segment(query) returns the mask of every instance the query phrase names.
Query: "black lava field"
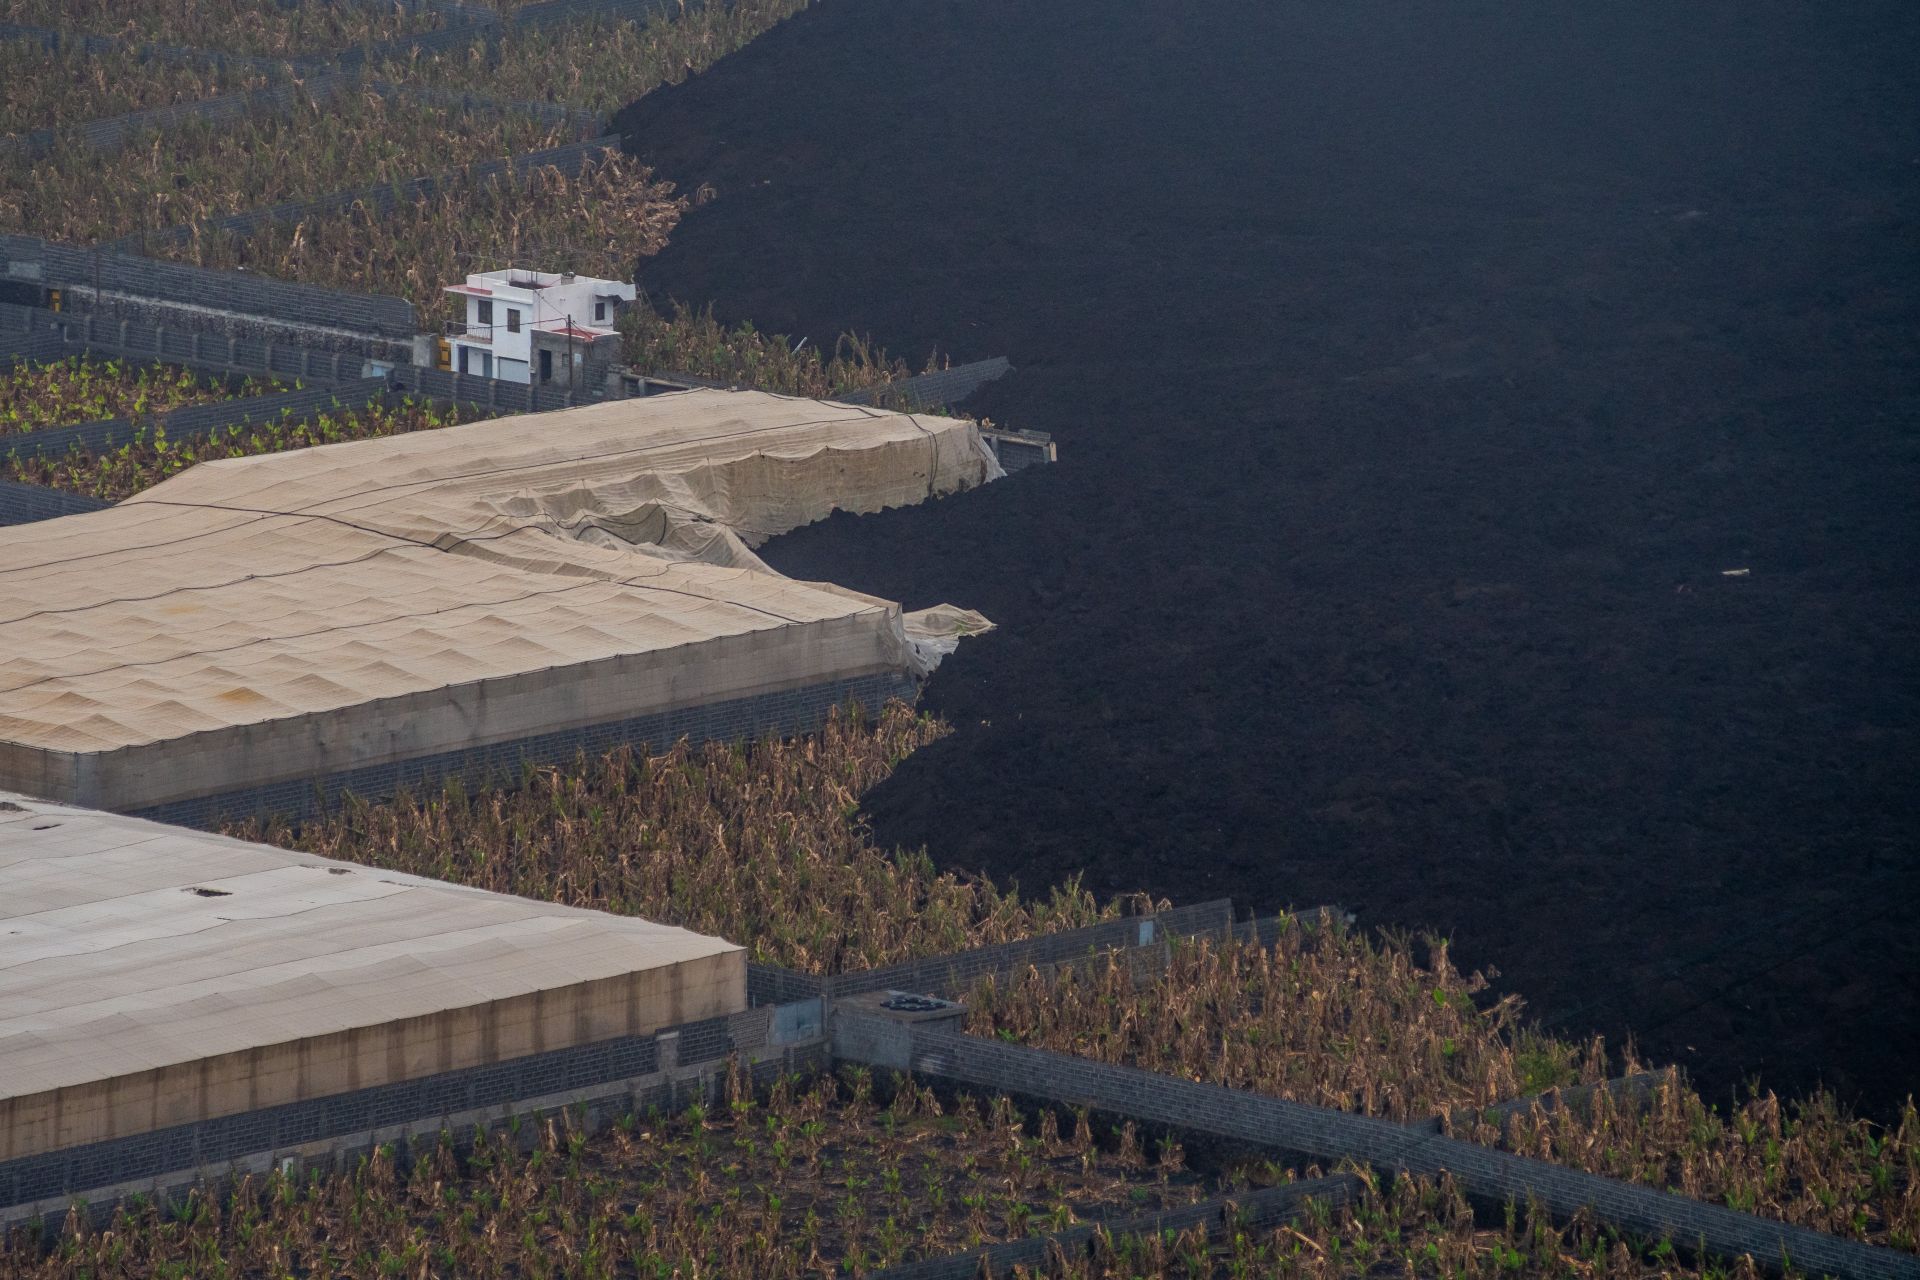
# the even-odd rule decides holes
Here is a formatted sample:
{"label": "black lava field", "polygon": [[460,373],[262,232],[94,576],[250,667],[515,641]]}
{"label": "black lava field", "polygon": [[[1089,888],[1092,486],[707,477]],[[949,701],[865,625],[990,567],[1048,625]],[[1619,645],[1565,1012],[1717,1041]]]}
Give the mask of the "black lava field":
{"label": "black lava field", "polygon": [[1776,1089],[1830,1085],[1881,1114],[1920,1084],[1916,533],[1920,451],[1920,5],[1726,0],[1545,4],[1530,0],[1211,0],[1190,6],[1104,0],[826,0],[686,86],[646,97],[619,118],[630,148],[684,188],[714,188],[640,277],[645,288],[819,343],[858,329],[906,358],[1009,356],[1018,369],[966,408],[1058,439],[1059,465],[923,508],[828,520],[771,546],[775,567],[921,605],[947,600],[984,610],[1002,630],[963,645],[925,692],[960,732],[909,760],[868,802],[878,836],[1036,890],[1080,872],[1091,886],[1270,908],[1335,901],[1370,923],[1444,932],[1562,1034],[1636,1035],[1645,1054],[1686,1064],[1717,1099],[1754,1074]]}

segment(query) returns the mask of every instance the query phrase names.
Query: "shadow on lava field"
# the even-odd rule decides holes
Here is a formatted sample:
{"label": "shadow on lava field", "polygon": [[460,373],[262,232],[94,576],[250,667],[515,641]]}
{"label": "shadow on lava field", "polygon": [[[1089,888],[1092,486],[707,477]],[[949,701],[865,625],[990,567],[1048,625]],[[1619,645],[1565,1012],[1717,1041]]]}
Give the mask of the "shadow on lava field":
{"label": "shadow on lava field", "polygon": [[1920,14],[1892,3],[1822,11],[1785,3],[1587,6],[1220,3],[1193,7],[825,0],[703,76],[640,101],[620,118],[631,148],[679,184],[718,192],[642,270],[645,287],[816,341],[860,328],[916,363],[936,343],[963,359],[1006,353],[1020,370],[967,407],[1060,438],[1062,463],[955,501],[804,529],[768,549],[777,568],[921,604],[952,598],[1004,624],[944,666],[926,696],[960,731],[914,756],[869,801],[880,836],[1036,888],[1082,869],[1095,887],[1272,905],[1339,900],[1371,921],[1445,930],[1567,1031],[1635,1032],[1649,1057],[1686,1063],[1715,1095],[1752,1071],[1787,1089],[1823,1080],[1879,1109],[1911,1090],[1920,1053],[1916,876],[1914,519],[1920,389],[1913,234],[1920,190]]}

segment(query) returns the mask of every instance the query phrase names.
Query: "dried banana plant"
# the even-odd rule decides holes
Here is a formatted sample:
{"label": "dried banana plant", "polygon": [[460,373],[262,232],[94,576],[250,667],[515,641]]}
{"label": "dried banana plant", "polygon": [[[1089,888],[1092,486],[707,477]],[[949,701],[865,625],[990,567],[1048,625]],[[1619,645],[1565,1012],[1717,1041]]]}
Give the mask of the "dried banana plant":
{"label": "dried banana plant", "polygon": [[692,747],[683,742],[657,755],[624,748],[472,791],[458,784],[381,803],[358,803],[297,828],[249,822],[232,830],[245,837],[502,892],[657,919],[738,940],[757,958],[812,972],[838,972],[1083,926],[1121,914],[1123,903],[1100,904],[1072,883],[1030,902],[987,881],[937,871],[923,852],[882,852],[858,817],[858,798],[912,751],[948,732],[944,726],[894,702],[875,715],[837,714],[816,734],[795,740]]}
{"label": "dried banana plant", "polygon": [[269,0],[0,0],[0,21],[160,44],[219,50],[229,53],[271,57],[319,54],[441,28],[444,19],[436,9],[394,0],[361,0],[290,4]]}
{"label": "dried banana plant", "polygon": [[305,1181],[277,1175],[244,1180],[224,1196],[199,1193],[175,1214],[146,1206],[124,1211],[103,1231],[84,1229],[77,1218],[51,1253],[22,1231],[0,1253],[0,1272],[19,1277],[174,1275],[475,1277],[732,1277],[778,1280],[851,1275],[1064,1228],[1078,1222],[1186,1206],[1220,1189],[1174,1160],[1149,1171],[1124,1158],[1112,1136],[1081,1125],[1069,1138],[1036,1123],[1006,1096],[961,1095],[944,1103],[912,1081],[878,1089],[868,1073],[854,1070],[754,1091],[735,1068],[721,1105],[693,1104],[677,1114],[630,1115],[592,1137],[556,1119],[480,1139],[465,1153],[446,1142],[427,1146],[404,1168],[384,1149],[349,1171]]}
{"label": "dried banana plant", "polygon": [[[855,334],[842,335],[828,355],[816,345],[781,334],[762,334],[749,322],[727,327],[716,320],[710,307],[696,310],[675,302],[664,313],[644,298],[622,311],[618,324],[623,336],[623,359],[642,372],[683,375],[796,395],[828,397],[856,390],[880,387],[910,374],[909,367]],[[927,368],[937,367],[938,359],[931,359]]]}
{"label": "dried banana plant", "polygon": [[1273,944],[1204,941],[1175,948],[1161,968],[1118,963],[980,982],[969,998],[969,1029],[1042,1047],[1405,1122],[1443,1115],[1456,1136],[1754,1212],[1779,1220],[1910,1251],[1920,1249],[1920,1118],[1910,1103],[1890,1128],[1851,1116],[1828,1094],[1789,1107],[1770,1094],[1756,1094],[1724,1114],[1713,1110],[1670,1069],[1630,1100],[1600,1088],[1579,1105],[1539,1105],[1509,1123],[1490,1122],[1488,1105],[1647,1069],[1630,1052],[1611,1056],[1597,1039],[1580,1045],[1554,1040],[1527,1029],[1515,998],[1488,1000],[1484,979],[1452,968],[1444,943],[1429,939],[1424,964],[1404,936],[1373,938],[1335,928],[1306,928],[1293,920]]}
{"label": "dried banana plant", "polygon": [[236,67],[166,61],[126,51],[87,54],[69,46],[49,51],[38,40],[0,40],[0,135],[17,134],[264,88],[269,81],[260,73]]}
{"label": "dried banana plant", "polygon": [[453,105],[362,91],[302,95],[285,108],[218,124],[195,118],[134,140],[104,165],[101,156],[76,140],[37,158],[20,151],[0,152],[0,228],[85,245],[286,202],[304,201],[355,187],[395,183],[428,172],[452,170],[468,163],[562,145],[573,140],[569,128],[515,112],[472,111]]}
{"label": "dried banana plant", "polygon": [[247,270],[316,285],[409,298],[430,327],[456,316],[442,287],[462,281],[467,273],[537,256],[541,269],[570,271],[611,279],[630,279],[637,261],[660,250],[687,205],[669,183],[656,181],[645,165],[611,151],[582,161],[576,169],[545,166],[514,176],[500,174],[457,179],[439,191],[380,209],[360,204],[331,215],[318,215],[294,223],[272,222],[249,234],[209,233],[159,251],[165,256],[207,267]]}
{"label": "dried banana plant", "polygon": [[470,91],[505,99],[556,102],[610,114],[663,84],[676,84],[706,68],[804,8],[807,0],[738,0],[732,4],[716,2],[678,9],[640,22],[608,15],[595,15],[561,25],[507,31],[499,37],[497,55],[483,40],[451,52],[419,55],[409,61],[387,64],[382,74],[411,82]]}

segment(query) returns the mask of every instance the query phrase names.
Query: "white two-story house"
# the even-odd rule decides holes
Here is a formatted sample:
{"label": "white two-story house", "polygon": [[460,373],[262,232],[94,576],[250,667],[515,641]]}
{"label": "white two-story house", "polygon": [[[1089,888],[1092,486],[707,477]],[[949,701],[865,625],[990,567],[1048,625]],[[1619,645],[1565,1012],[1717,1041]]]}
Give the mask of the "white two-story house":
{"label": "white two-story house", "polygon": [[446,287],[447,291],[465,298],[466,322],[450,326],[448,354],[453,371],[521,383],[569,383],[575,379],[586,346],[615,336],[614,319],[619,307],[637,297],[634,284],[582,276],[512,268],[468,275],[465,284]]}

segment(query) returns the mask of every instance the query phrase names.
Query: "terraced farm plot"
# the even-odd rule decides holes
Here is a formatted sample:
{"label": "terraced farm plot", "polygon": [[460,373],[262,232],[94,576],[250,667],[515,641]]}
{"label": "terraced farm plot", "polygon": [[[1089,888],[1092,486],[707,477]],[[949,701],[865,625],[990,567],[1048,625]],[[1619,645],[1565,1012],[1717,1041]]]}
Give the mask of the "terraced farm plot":
{"label": "terraced farm plot", "polygon": [[23,133],[42,128],[72,124],[266,87],[265,75],[236,66],[163,61],[127,51],[88,54],[69,47],[50,51],[37,40],[0,40],[0,135]]}
{"label": "terraced farm plot", "polygon": [[77,356],[58,361],[20,364],[0,370],[0,440],[8,435],[110,418],[146,419],[169,410],[282,389],[273,381],[250,379],[218,380],[172,365],[142,365]]}
{"label": "terraced farm plot", "polygon": [[974,1032],[1305,1102],[1415,1123],[1452,1108],[1479,1107],[1560,1086],[1606,1079],[1609,1057],[1598,1044],[1577,1047],[1527,1034],[1515,999],[1487,1001],[1485,978],[1453,969],[1444,945],[1428,946],[1424,963],[1406,939],[1381,940],[1292,921],[1271,948],[1249,941],[1193,943],[1176,949],[1165,969],[1138,983],[1125,966],[981,982],[967,997]]}
{"label": "terraced farm plot", "polygon": [[277,203],[310,199],[356,186],[388,183],[572,141],[569,130],[516,113],[468,112],[457,107],[360,91],[324,97],[306,96],[285,110],[218,124],[194,120],[135,140],[111,157],[113,182],[100,181],[103,158],[84,146],[62,147],[37,160],[20,153],[0,153],[0,228],[76,243],[95,243],[141,231],[170,227]]}
{"label": "terraced farm plot", "polygon": [[1487,1121],[1484,1107],[1546,1090],[1648,1069],[1630,1053],[1611,1056],[1597,1040],[1579,1046],[1534,1034],[1520,1019],[1517,999],[1483,1003],[1484,980],[1452,969],[1443,944],[1432,944],[1422,965],[1406,940],[1302,928],[1296,920],[1270,948],[1251,942],[1203,943],[1178,949],[1164,971],[1139,984],[1123,966],[980,983],[968,997],[970,1032],[1407,1123],[1444,1113],[1452,1133],[1475,1141],[1843,1236],[1912,1251],[1920,1248],[1920,1116],[1910,1104],[1891,1128],[1855,1118],[1824,1093],[1791,1105],[1770,1094],[1750,1095],[1728,1111],[1716,1111],[1671,1070],[1661,1076],[1644,1107],[1602,1093],[1589,1105],[1533,1110],[1506,1126]]}
{"label": "terraced farm plot", "polygon": [[1297,1175],[1277,1164],[1195,1173],[1177,1141],[1092,1125],[1085,1116],[1024,1113],[1003,1096],[937,1095],[911,1082],[887,1081],[881,1098],[864,1071],[784,1081],[754,1095],[734,1081],[723,1104],[625,1118],[599,1135],[579,1134],[552,1120],[475,1140],[464,1152],[448,1141],[416,1147],[403,1167],[385,1147],[349,1173],[248,1177],[226,1193],[196,1192],[181,1206],[123,1208],[105,1231],[71,1217],[50,1249],[39,1232],[15,1231],[0,1249],[0,1273],[23,1280],[187,1274],[310,1275],[705,1277],[751,1280],[852,1276],[1089,1222],[1098,1224],[1090,1250],[1056,1251],[1045,1264],[1011,1273],[1035,1280],[1223,1280],[1408,1275],[1486,1280],[1523,1278],[1759,1280],[1751,1260],[1682,1262],[1670,1242],[1629,1240],[1586,1219],[1557,1225],[1521,1205],[1501,1219],[1479,1216],[1450,1181],[1366,1177],[1351,1205],[1309,1204],[1297,1223],[1209,1238],[1201,1230],[1144,1235],[1124,1229],[1129,1218]]}
{"label": "terraced farm plot", "polygon": [[344,3],[285,4],[269,0],[0,0],[0,21],[137,41],[268,57],[313,55],[440,28],[443,20],[439,12],[388,0],[350,0]]}
{"label": "terraced farm plot", "polygon": [[857,817],[858,798],[913,751],[950,731],[897,701],[877,713],[838,714],[817,733],[797,740],[691,747],[684,742],[657,756],[629,749],[579,759],[567,767],[529,770],[518,783],[470,789],[457,783],[379,803],[357,802],[299,827],[252,822],[229,827],[227,834],[488,889],[657,920],[739,940],[755,958],[814,973],[841,972],[1082,926],[1120,915],[1123,903],[1102,903],[1069,886],[1032,901],[978,878],[939,871],[921,854],[878,850]]}
{"label": "terraced farm plot", "polygon": [[518,176],[463,177],[437,193],[379,212],[363,205],[295,222],[271,222],[246,235],[213,231],[192,240],[152,246],[156,255],[209,267],[246,270],[316,285],[405,297],[413,302],[427,326],[456,318],[457,308],[442,291],[443,285],[504,262],[537,261],[544,270],[569,270],[611,279],[629,279],[636,260],[658,251],[688,203],[633,159],[610,152],[569,170],[549,165]]}
{"label": "terraced farm plot", "polygon": [[572,1135],[547,1122],[529,1154],[505,1137],[483,1140],[466,1156],[446,1146],[426,1152],[404,1176],[384,1157],[348,1174],[299,1184],[275,1177],[248,1185],[218,1209],[205,1201],[172,1220],[150,1209],[65,1244],[49,1259],[22,1232],[0,1258],[0,1273],[53,1276],[159,1260],[222,1258],[232,1274],[391,1274],[479,1277],[548,1275],[797,1277],[847,1274],[1101,1219],[1192,1203],[1214,1190],[1212,1182],[1184,1168],[1178,1144],[1149,1144],[1129,1126],[1117,1133],[1025,1115],[1006,1099],[963,1095],[945,1107],[931,1092],[909,1085],[880,1100],[863,1072],[781,1082],[759,1096],[736,1086],[726,1104],[629,1119],[597,1136]]}
{"label": "terraced farm plot", "polygon": [[465,49],[425,56],[388,69],[389,76],[404,76],[410,82],[465,90],[507,100],[556,101],[609,114],[663,84],[675,84],[699,72],[805,7],[807,0],[744,0],[732,5],[713,3],[640,22],[604,14],[553,27],[510,30],[499,38],[497,59],[479,39]]}
{"label": "terraced farm plot", "polygon": [[[1758,1280],[1762,1273],[1749,1258],[1730,1263],[1682,1261],[1671,1242],[1627,1241],[1609,1229],[1586,1222],[1558,1225],[1522,1206],[1497,1226],[1478,1219],[1457,1186],[1404,1178],[1368,1182],[1355,1203],[1341,1208],[1309,1212],[1298,1225],[1235,1231],[1228,1240],[1209,1241],[1200,1230],[1156,1235],[1097,1236],[1090,1251],[1058,1254],[1042,1265],[1012,1273],[1024,1280],[1328,1280],[1338,1277],[1445,1277],[1449,1280],[1654,1280]],[[1789,1266],[1785,1280],[1796,1280],[1802,1273]]]}
{"label": "terraced farm plot", "polygon": [[359,407],[347,406],[305,422],[250,424],[218,429],[203,438],[169,438],[163,426],[142,433],[134,442],[104,451],[79,449],[54,457],[0,456],[0,478],[39,485],[114,502],[145,489],[199,462],[259,455],[319,445],[437,428],[473,419],[471,413],[409,402],[398,407],[372,403]]}
{"label": "terraced farm plot", "polygon": [[[1910,1251],[1920,1228],[1920,1117],[1910,1109],[1890,1128],[1855,1118],[1823,1094],[1794,1105],[1763,1094],[1716,1113],[1676,1075],[1662,1079],[1644,1111],[1604,1098],[1589,1108],[1534,1112],[1503,1128],[1484,1122],[1486,1105],[1648,1069],[1631,1054],[1547,1037],[1531,1029],[1516,998],[1490,1000],[1483,978],[1454,969],[1443,946],[1295,923],[1267,947],[1251,942],[1187,945],[1139,985],[1121,965],[982,983],[968,994],[970,1032],[1406,1122],[1443,1114],[1459,1136]],[[744,940],[758,958],[813,972],[840,972],[1083,924],[1121,912],[1076,889],[1031,902],[986,883],[937,873],[921,853],[882,854],[856,816],[858,797],[947,728],[896,703],[875,720],[841,718],[813,738],[740,747],[679,748],[656,758],[625,752],[530,773],[522,783],[354,807],[300,829],[248,826],[233,832],[335,857],[535,897],[648,916]]]}
{"label": "terraced farm plot", "polygon": [[[16,1240],[9,1274],[63,1276],[279,1248],[296,1272],[521,1275],[521,1250],[545,1250],[569,1274],[647,1275],[640,1257],[711,1275],[859,1274],[886,1261],[1049,1228],[1057,1222],[1203,1197],[1216,1187],[1169,1162],[1164,1183],[1111,1141],[1099,1147],[1119,1164],[1074,1163],[1079,1137],[1035,1121],[1016,1134],[1004,1106],[935,1110],[918,1094],[891,1112],[863,1097],[856,1075],[833,1087],[672,1120],[641,1120],[594,1140],[550,1136],[535,1159],[489,1142],[474,1161],[439,1152],[404,1180],[379,1160],[350,1176],[266,1186],[266,1198],[192,1207],[168,1219],[149,1210],[43,1256]],[[970,994],[970,1032],[1408,1121],[1440,1112],[1454,1134],[1909,1251],[1920,1197],[1920,1116],[1910,1110],[1892,1130],[1852,1119],[1824,1097],[1795,1108],[1763,1096],[1719,1115],[1670,1074],[1643,1111],[1601,1100],[1492,1127],[1485,1103],[1640,1068],[1634,1059],[1532,1033],[1512,999],[1489,1003],[1479,977],[1454,970],[1443,947],[1294,923],[1274,943],[1182,944],[1161,968],[1108,965],[979,985]],[[792,742],[610,755],[526,773],[518,782],[350,808],[301,829],[238,830],[334,856],[509,892],[667,919],[746,939],[760,957],[828,973],[1072,926],[1118,913],[1076,891],[1039,903],[936,871],[921,854],[881,855],[857,818],[857,797],[945,728],[897,703],[876,720],[838,719],[824,733]],[[1502,1225],[1476,1218],[1452,1185],[1377,1180],[1351,1208],[1215,1244],[1194,1236],[1100,1242],[1094,1271],[1063,1259],[1036,1273],[1063,1277],[1411,1274],[1480,1276],[1747,1276],[1748,1265],[1684,1264],[1662,1243],[1626,1241],[1585,1221],[1558,1227],[1521,1212]],[[1289,1176],[1278,1165],[1228,1171],[1266,1182]],[[1153,1134],[1132,1138],[1153,1159]]]}
{"label": "terraced farm plot", "polygon": [[1467,1113],[1453,1118],[1455,1134],[1521,1154],[1671,1191],[1775,1219],[1909,1252],[1920,1251],[1920,1116],[1911,1099],[1890,1128],[1858,1118],[1823,1092],[1804,1100],[1784,1101],[1770,1093],[1748,1096],[1732,1107],[1711,1108],[1698,1092],[1674,1079],[1658,1088],[1648,1109],[1622,1105],[1603,1095],[1592,1108],[1532,1112],[1508,1126],[1494,1126]]}
{"label": "terraced farm plot", "polygon": [[[455,318],[457,309],[440,290],[480,264],[535,258],[546,268],[625,280],[638,259],[657,253],[689,203],[625,155],[613,154],[585,161],[576,172],[549,167],[518,177],[493,176],[456,183],[447,191],[378,213],[363,207],[267,227],[242,235],[214,232],[189,243],[155,244],[153,253],[209,267],[247,269],[302,282],[402,296],[412,300],[430,325]],[[603,16],[551,28],[510,31],[501,37],[497,54],[482,40],[464,50],[385,65],[381,75],[410,84],[467,91],[502,100],[553,101],[607,113],[658,87],[697,73],[805,6],[803,0],[747,0],[742,4],[705,6],[643,23]]]}

